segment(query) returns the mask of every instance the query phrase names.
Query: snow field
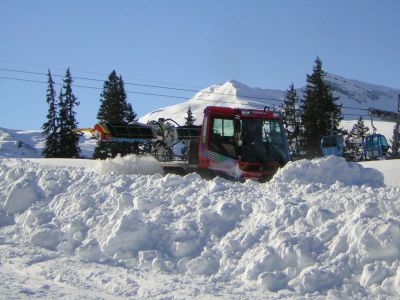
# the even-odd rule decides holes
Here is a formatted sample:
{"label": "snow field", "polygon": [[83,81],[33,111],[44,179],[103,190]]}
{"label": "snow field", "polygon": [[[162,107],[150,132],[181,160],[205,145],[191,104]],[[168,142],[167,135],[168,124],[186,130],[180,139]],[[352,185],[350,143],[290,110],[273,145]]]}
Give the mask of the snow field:
{"label": "snow field", "polygon": [[[253,291],[282,297],[311,296],[328,296],[334,298],[357,298],[400,297],[400,187],[385,187],[382,173],[335,157],[290,163],[278,172],[269,183],[261,184],[251,181],[236,183],[217,178],[207,181],[192,173],[183,177],[170,174],[162,176],[156,162],[149,158],[142,159],[133,156],[95,163],[93,169],[45,166],[29,161],[6,159],[0,161],[0,244],[32,245],[51,253],[33,258],[31,264],[50,259],[48,255],[63,259],[78,260],[90,266],[95,263],[119,268],[123,288],[105,284],[104,289],[114,296],[145,296],[138,281],[126,282],[129,273],[137,269],[160,274],[178,275],[214,283],[238,283]],[[54,282],[66,282],[72,286],[80,286],[83,282],[74,282],[74,276],[69,275],[47,276]],[[48,274],[51,270],[41,270],[39,274]],[[126,175],[139,170],[142,174]],[[39,292],[46,296],[45,289]]]}

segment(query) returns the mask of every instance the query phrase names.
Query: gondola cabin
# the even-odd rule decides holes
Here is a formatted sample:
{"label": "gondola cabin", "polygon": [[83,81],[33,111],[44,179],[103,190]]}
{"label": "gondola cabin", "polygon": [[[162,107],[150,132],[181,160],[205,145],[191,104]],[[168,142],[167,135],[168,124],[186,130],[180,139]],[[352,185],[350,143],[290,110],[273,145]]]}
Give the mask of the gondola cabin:
{"label": "gondola cabin", "polygon": [[328,136],[324,136],[321,140],[321,149],[324,156],[334,155],[335,156],[341,156],[343,155],[344,141],[343,136],[335,135],[330,135]]}
{"label": "gondola cabin", "polygon": [[389,146],[386,139],[384,135],[375,133],[370,135],[365,138],[364,147],[364,153],[366,158],[369,159],[376,159],[386,157],[388,153],[389,147]]}

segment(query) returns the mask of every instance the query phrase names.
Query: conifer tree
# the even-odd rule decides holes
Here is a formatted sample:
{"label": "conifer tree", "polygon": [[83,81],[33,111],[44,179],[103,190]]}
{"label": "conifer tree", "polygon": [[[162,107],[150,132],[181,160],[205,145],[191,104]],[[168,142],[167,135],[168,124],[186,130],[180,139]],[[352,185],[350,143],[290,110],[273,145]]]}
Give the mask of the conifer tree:
{"label": "conifer tree", "polygon": [[[118,77],[116,72],[114,69],[110,74],[108,78],[104,83],[103,87],[103,91],[100,96],[100,107],[97,116],[98,122],[119,123],[128,123],[134,121],[136,118],[136,114],[133,110],[132,106],[128,103],[122,77]],[[137,144],[125,142],[105,142],[99,141],[95,149],[93,157],[103,159],[117,156],[119,154],[123,156],[130,153],[135,153],[139,150]]]}
{"label": "conifer tree", "polygon": [[58,131],[59,139],[59,149],[57,158],[58,157],[68,157],[68,156],[65,150],[66,150],[67,145],[69,142],[68,135],[69,133],[67,128],[68,110],[66,107],[62,89],[60,89],[58,100],[58,105],[59,109],[57,121],[58,125],[58,127],[59,133]]}
{"label": "conifer tree", "polygon": [[193,126],[195,121],[197,120],[194,117],[190,106],[189,105],[187,112],[187,117],[185,117],[185,126]]}
{"label": "conifer tree", "polygon": [[131,104],[129,103],[127,103],[126,110],[126,114],[125,119],[127,123],[131,123],[135,121],[137,116],[137,115],[134,111]]}
{"label": "conifer tree", "polygon": [[121,75],[119,78],[119,89],[121,96],[123,100],[121,101],[123,102],[125,106],[124,113],[125,115],[123,121],[129,123],[135,122],[137,115],[134,111],[131,104],[127,102],[127,98],[124,86],[124,83]]}
{"label": "conifer tree", "polygon": [[56,93],[54,87],[54,82],[52,78],[50,70],[48,70],[48,86],[46,98],[48,105],[47,121],[42,125],[43,133],[46,139],[45,146],[42,151],[43,156],[47,158],[52,158],[57,156],[59,149],[59,138],[58,129],[57,114],[56,97]]}
{"label": "conifer tree", "polygon": [[332,131],[340,132],[339,124],[342,118],[341,115],[341,105],[336,104],[338,98],[333,96],[333,92],[331,87],[325,80],[326,73],[322,69],[322,62],[317,56],[313,69],[313,73],[310,75],[307,74],[307,83],[301,107],[302,111],[302,115],[301,118],[303,129],[301,134],[302,146],[306,153],[306,156],[312,158],[312,157],[321,156],[320,142],[323,136],[330,135]]}
{"label": "conifer tree", "polygon": [[75,158],[80,157],[81,151],[79,145],[79,140],[80,134],[77,132],[72,131],[77,128],[78,123],[75,117],[76,113],[74,110],[75,106],[80,105],[72,90],[72,83],[73,81],[71,75],[69,67],[66,72],[65,78],[63,80],[64,83],[62,92],[60,92],[59,101],[59,125],[60,147],[59,157],[71,158]]}
{"label": "conifer tree", "polygon": [[399,133],[400,121],[397,121],[394,126],[393,131],[392,141],[391,152],[391,158],[398,158],[399,156],[399,148],[400,144],[399,137],[400,139]]}
{"label": "conifer tree", "polygon": [[120,91],[121,87],[116,71],[115,70],[110,73],[108,79],[104,83],[103,87],[103,91],[100,96],[100,107],[97,115],[97,119],[101,122],[120,123],[124,122],[125,112],[125,108],[126,106],[124,101],[126,100]]}
{"label": "conifer tree", "polygon": [[288,143],[292,153],[296,156],[299,154],[299,143],[298,139],[300,130],[300,124],[301,120],[299,118],[296,107],[299,101],[293,82],[289,87],[285,94],[283,103],[281,111],[282,111],[283,122],[285,127],[286,133],[288,139]]}
{"label": "conifer tree", "polygon": [[357,122],[353,126],[351,130],[345,139],[344,156],[348,161],[360,161],[365,159],[364,150],[363,145],[364,147],[364,141],[366,137],[369,133],[369,128],[365,124],[363,118],[360,116]]}

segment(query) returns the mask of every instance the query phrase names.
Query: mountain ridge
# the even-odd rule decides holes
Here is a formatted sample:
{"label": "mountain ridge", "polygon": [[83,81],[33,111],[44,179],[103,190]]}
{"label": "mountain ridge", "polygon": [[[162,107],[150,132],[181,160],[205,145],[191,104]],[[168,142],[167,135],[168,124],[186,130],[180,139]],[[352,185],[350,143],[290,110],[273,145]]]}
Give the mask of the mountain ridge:
{"label": "mountain ridge", "polygon": [[[281,106],[285,92],[284,90],[255,87],[251,87],[234,79],[231,79],[224,83],[212,85],[203,89],[187,100],[177,104],[164,107],[140,117],[139,121],[145,123],[150,120],[156,120],[159,118],[172,118],[180,124],[184,123],[188,107],[190,106],[195,118],[200,122],[202,118],[202,114],[205,107],[210,105],[221,106],[231,106],[247,108],[260,108],[266,106]],[[333,88],[334,96],[339,97],[339,103],[343,105],[342,111],[345,120],[356,119],[357,114],[365,116],[367,114],[365,110],[371,107],[385,110],[394,111],[397,109],[397,102],[400,89],[393,88],[364,82],[353,79],[348,79],[339,75],[328,73],[325,79]],[[300,100],[303,96],[305,86],[296,89]]]}

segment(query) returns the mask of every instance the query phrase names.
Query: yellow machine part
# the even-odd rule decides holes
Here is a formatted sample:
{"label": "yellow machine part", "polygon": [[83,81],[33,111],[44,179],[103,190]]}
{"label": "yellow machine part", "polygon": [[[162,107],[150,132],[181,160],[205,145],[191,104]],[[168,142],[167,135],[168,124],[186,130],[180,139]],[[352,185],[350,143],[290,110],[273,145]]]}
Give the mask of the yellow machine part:
{"label": "yellow machine part", "polygon": [[94,130],[91,128],[75,128],[77,129],[72,129],[73,132],[88,132],[92,133]]}

